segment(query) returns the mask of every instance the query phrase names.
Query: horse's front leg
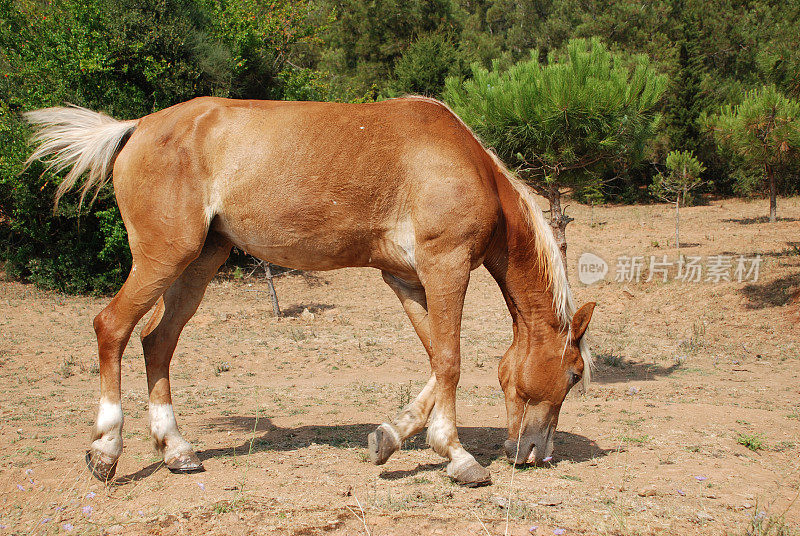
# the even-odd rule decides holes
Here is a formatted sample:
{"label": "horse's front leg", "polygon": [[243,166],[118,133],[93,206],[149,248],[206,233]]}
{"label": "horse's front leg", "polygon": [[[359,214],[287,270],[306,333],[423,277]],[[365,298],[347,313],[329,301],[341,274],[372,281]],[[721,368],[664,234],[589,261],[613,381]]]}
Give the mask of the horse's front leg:
{"label": "horse's front leg", "polygon": [[456,392],[460,374],[460,331],[463,306],[470,272],[469,252],[456,250],[443,254],[426,256],[419,269],[426,296],[430,329],[431,363],[436,382],[434,398],[435,404],[428,428],[427,441],[436,452],[450,460],[447,469],[448,475],[460,484],[471,486],[489,484],[491,480],[489,471],[480,465],[471,454],[464,449],[459,440],[456,425]]}

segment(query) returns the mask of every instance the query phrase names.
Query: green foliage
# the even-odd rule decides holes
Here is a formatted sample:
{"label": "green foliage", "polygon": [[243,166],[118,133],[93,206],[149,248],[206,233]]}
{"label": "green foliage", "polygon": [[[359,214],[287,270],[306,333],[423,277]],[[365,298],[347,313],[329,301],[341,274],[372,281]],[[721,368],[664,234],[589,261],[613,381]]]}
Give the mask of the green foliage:
{"label": "green foliage", "polygon": [[444,97],[465,122],[539,193],[549,200],[551,224],[565,263],[567,247],[565,229],[571,219],[563,213],[560,197],[568,187],[577,193],[596,197],[604,173],[626,172],[639,164],[660,120],[656,107],[666,87],[666,77],[656,73],[645,56],[633,56],[611,53],[598,38],[570,40],[563,53],[551,52],[545,64],[539,62],[540,53],[534,49],[529,58],[503,71],[496,61],[490,71],[474,63],[471,79],[465,81],[452,77],[447,79]]}
{"label": "green foliage", "polygon": [[770,199],[770,220],[775,221],[777,180],[791,176],[797,180],[798,158],[800,151],[800,102],[786,97],[773,84],[762,88],[746,92],[740,104],[723,106],[718,113],[704,118],[721,153],[738,167],[734,175],[740,191],[751,191],[764,184],[769,185]]}
{"label": "green foliage", "polygon": [[435,33],[420,38],[412,43],[403,53],[395,65],[394,73],[396,78],[390,88],[395,94],[420,94],[428,96],[438,96],[444,88],[445,81],[448,76],[462,76],[464,69],[463,63],[455,47],[446,35],[439,33]]}
{"label": "green foliage", "polygon": [[658,173],[650,187],[650,192],[655,196],[667,201],[675,202],[679,205],[685,202],[688,193],[702,185],[701,174],[705,171],[705,167],[694,155],[691,151],[672,151],[667,155],[666,162],[667,173]]}
{"label": "green foliage", "polygon": [[386,90],[392,85],[393,71],[404,52],[417,38],[439,32],[446,32],[458,28],[459,9],[454,0],[373,0],[368,2],[361,0],[316,0],[319,20],[328,17],[328,23],[323,33],[325,47],[316,53],[318,67],[329,73],[333,92],[337,99],[352,100],[371,92],[375,86],[378,92]]}
{"label": "green foliage", "polygon": [[44,172],[38,162],[25,171],[23,163],[31,152],[27,142],[30,132],[21,119],[20,112],[68,102],[104,111],[121,119],[136,118],[197,96],[210,95],[252,98],[326,99],[327,89],[316,71],[290,65],[294,45],[314,41],[316,28],[307,21],[309,5],[285,0],[56,0],[47,3],[34,0],[0,0],[0,117],[0,258],[5,259],[7,273],[47,287],[70,292],[108,292],[118,289],[127,274],[131,260],[124,228],[111,190],[104,190],[92,207],[80,214],[74,197],[64,197],[56,215],[52,210],[52,198],[60,177]]}
{"label": "green foliage", "polygon": [[505,72],[496,68],[490,71],[474,64],[471,79],[464,82],[454,78],[447,79],[445,97],[454,109],[488,145],[494,147],[505,162],[513,166],[544,195],[569,187],[580,189],[596,184],[604,168],[618,170],[636,166],[643,157],[647,141],[652,138],[660,118],[656,106],[664,91],[667,78],[657,74],[644,56],[628,57],[611,53],[598,39],[569,41],[565,54],[550,53],[546,64],[539,64],[538,52],[534,51],[529,60],[518,63]]}
{"label": "green foliage", "polygon": [[786,97],[779,92],[774,85],[769,85],[759,89],[746,92],[741,104],[723,106],[719,112],[708,118],[708,124],[719,149],[741,158],[745,166],[754,169],[762,169],[766,166],[780,171],[795,165],[797,153],[800,148],[800,102]]}
{"label": "green foliage", "polygon": [[[103,193],[92,208],[80,215],[69,197],[57,215],[51,215],[50,198],[59,179],[35,165],[23,173],[28,129],[18,118],[21,111],[70,102],[109,113],[121,119],[135,118],[199,95],[272,99],[369,101],[411,92],[439,96],[447,76],[455,86],[474,62],[471,96],[488,101],[464,116],[486,141],[544,193],[569,187],[580,202],[638,201],[654,178],[656,167],[637,165],[644,159],[662,162],[670,151],[688,150],[707,166],[704,178],[718,193],[752,193],[782,179],[784,191],[798,191],[797,151],[790,131],[771,153],[744,135],[724,134],[720,124],[712,137],[702,131],[724,104],[747,106],[755,88],[767,86],[795,101],[800,95],[800,4],[795,2],[723,0],[517,0],[299,0],[0,0],[0,257],[9,261],[7,271],[54,288],[103,292],[117,288],[130,263],[124,233],[110,190]],[[582,54],[594,55],[603,67],[573,65],[575,38],[599,38],[606,45],[597,51],[585,40]],[[658,112],[664,113],[663,129],[652,135]],[[657,95],[665,75],[670,81],[660,99]],[[492,87],[477,87],[478,77]]]}

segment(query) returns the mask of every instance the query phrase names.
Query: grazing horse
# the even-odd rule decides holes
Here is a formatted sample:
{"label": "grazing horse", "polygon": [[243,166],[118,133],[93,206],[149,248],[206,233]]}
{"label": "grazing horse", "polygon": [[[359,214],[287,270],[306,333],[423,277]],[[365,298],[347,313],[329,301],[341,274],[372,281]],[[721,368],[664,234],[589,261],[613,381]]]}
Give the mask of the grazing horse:
{"label": "grazing horse", "polygon": [[462,485],[490,484],[490,473],[460,444],[456,426],[456,389],[460,374],[460,323],[470,271],[483,264],[497,281],[513,318],[513,342],[499,364],[499,377],[507,405],[508,431],[505,452],[513,463],[538,462],[550,456],[560,408],[571,386],[589,380],[590,356],[583,338],[595,305],[590,303],[575,311],[558,246],[528,187],[515,178],[446,105],[432,99],[413,97],[368,104],[250,101],[200,97],[129,122],[77,107],[61,107],[28,112],[25,118],[36,127],[34,159],[47,158],[55,170],[71,169],[57,190],[55,204],[86,173],[81,198],[100,189],[112,174],[116,198],[128,235],[133,261],[127,280],[106,308],[93,319],[99,348],[100,392],[99,410],[86,460],[94,475],[103,481],[112,477],[122,450],[121,355],[137,322],[155,305],[154,313],[141,334],[148,382],[151,434],[169,469],[175,472],[201,471],[203,465],[179,431],[172,407],[168,367],[182,329],[197,309],[208,284],[235,246],[261,259],[297,269],[320,270],[367,266],[377,268],[399,299],[429,356],[433,375],[420,393],[391,423],[383,423],[367,438],[371,461],[382,465],[404,440],[428,426],[427,440],[435,452],[448,459],[447,474]]}

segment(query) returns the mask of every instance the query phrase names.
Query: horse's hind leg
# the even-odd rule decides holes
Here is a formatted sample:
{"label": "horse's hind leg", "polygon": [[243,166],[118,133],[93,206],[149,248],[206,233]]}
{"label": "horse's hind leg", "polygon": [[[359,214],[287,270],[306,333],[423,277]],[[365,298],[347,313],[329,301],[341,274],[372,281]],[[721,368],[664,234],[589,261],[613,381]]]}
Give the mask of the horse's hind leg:
{"label": "horse's hind leg", "polygon": [[133,257],[132,269],[122,288],[103,311],[95,317],[94,323],[98,344],[101,395],[96,423],[93,430],[91,447],[86,456],[87,464],[96,478],[105,481],[114,476],[117,461],[122,452],[122,436],[123,416],[121,402],[121,358],[132,331],[137,323],[198,253],[200,246],[195,249],[165,247],[158,258],[139,247],[132,247]]}
{"label": "horse's hind leg", "polygon": [[170,388],[169,367],[180,334],[184,326],[196,311],[203,297],[208,284],[230,253],[232,245],[228,240],[213,231],[208,236],[200,256],[192,262],[162,296],[151,318],[142,332],[142,342],[146,366],[149,394],[149,407],[151,434],[156,448],[161,452],[166,466],[173,472],[193,472],[203,470],[202,464],[193,451],[191,446],[180,434],[173,410]]}
{"label": "horse's hind leg", "polygon": [[[383,423],[368,437],[369,453],[372,462],[378,465],[385,463],[392,454],[399,449],[402,441],[418,433],[424,429],[434,404],[434,400],[436,380],[433,374],[426,385],[413,401],[406,406],[391,423]],[[424,289],[409,285],[384,271],[383,276],[387,284],[394,290],[401,302],[405,311],[427,352],[431,357],[430,334],[430,329]]]}

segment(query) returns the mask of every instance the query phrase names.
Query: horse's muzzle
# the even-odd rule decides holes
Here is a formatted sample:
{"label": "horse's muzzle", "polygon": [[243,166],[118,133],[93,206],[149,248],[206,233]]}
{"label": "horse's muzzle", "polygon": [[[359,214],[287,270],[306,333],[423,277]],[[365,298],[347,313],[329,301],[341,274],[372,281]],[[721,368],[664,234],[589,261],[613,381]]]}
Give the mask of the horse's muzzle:
{"label": "horse's muzzle", "polygon": [[504,450],[508,460],[516,465],[531,464],[537,465],[549,460],[552,455],[553,449],[553,443],[554,427],[543,432],[529,429],[525,434],[520,437],[518,441],[509,439],[504,442]]}

